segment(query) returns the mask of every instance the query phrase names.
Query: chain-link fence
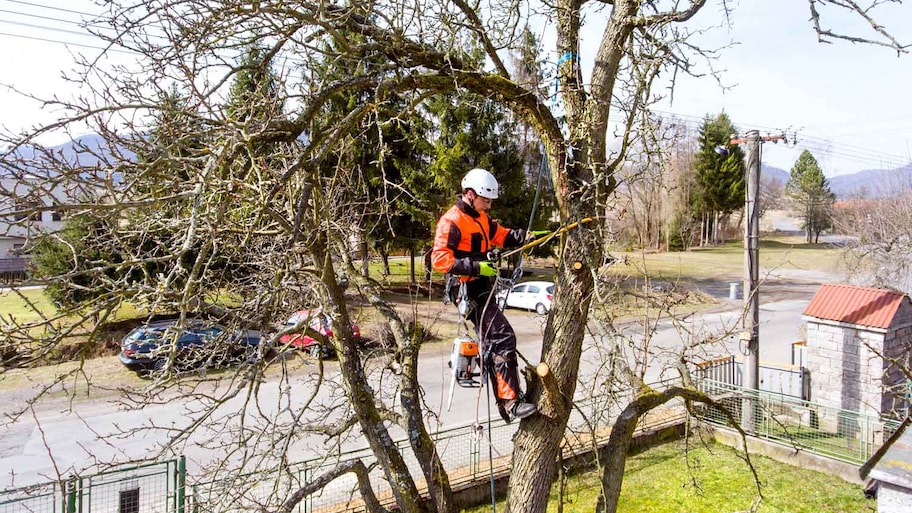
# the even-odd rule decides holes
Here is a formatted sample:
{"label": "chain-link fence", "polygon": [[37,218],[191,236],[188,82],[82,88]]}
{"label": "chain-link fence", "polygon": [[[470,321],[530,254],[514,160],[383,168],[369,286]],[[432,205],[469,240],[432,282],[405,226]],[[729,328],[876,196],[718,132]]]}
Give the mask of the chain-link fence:
{"label": "chain-link fence", "polygon": [[[261,507],[267,510],[275,509],[299,487],[329,471],[344,461],[360,460],[368,467],[376,461],[370,450],[366,448],[345,453],[331,461],[324,459],[309,460],[292,466],[281,473],[252,473],[194,485],[192,489],[192,512],[199,513],[242,511]],[[451,486],[457,489],[493,478],[497,479],[509,474],[514,437],[519,423],[508,424],[497,418],[482,424],[467,424],[432,433],[437,451],[448,473]],[[568,424],[565,457],[591,450],[606,442],[611,421],[631,398],[632,392],[626,391],[577,401]],[[350,474],[334,480],[330,484],[298,504],[295,511],[308,512],[331,508],[337,512],[363,510],[356,478]],[[652,413],[641,421],[640,429],[649,429],[682,421],[685,414],[681,403],[675,403]],[[383,504],[392,505],[391,489],[378,467],[370,472],[371,485]],[[423,475],[418,461],[409,448],[407,439],[395,442],[414,477]],[[661,389],[674,382],[652,383],[652,388]],[[424,491],[423,482],[418,482],[419,490]]]}
{"label": "chain-link fence", "polygon": [[[0,492],[0,513],[141,513],[207,513],[256,510],[274,510],[295,491],[346,461],[359,460],[369,467],[375,462],[372,452],[366,448],[329,458],[313,459],[291,465],[282,472],[259,472],[198,481],[184,497],[185,473],[183,459],[132,466],[81,478]],[[743,411],[755,413],[747,418],[755,436],[857,464],[866,461],[898,426],[897,422],[799,400],[783,394],[751,391],[738,386],[701,379],[700,388],[721,402],[737,420],[744,420]],[[508,475],[514,435],[519,423],[507,424],[498,418],[482,425],[473,423],[438,431],[432,434],[453,488],[457,489]],[[629,390],[577,401],[568,424],[563,456],[568,457],[594,450],[606,443],[611,421],[632,398]],[[355,477],[347,473],[298,504],[295,511],[307,513],[331,508],[335,511],[351,511],[363,509]],[[639,422],[639,430],[649,430],[681,422],[686,414],[681,401],[673,401],[665,408],[651,412]],[[378,466],[369,472],[372,486],[382,502],[391,505],[393,501],[389,486]],[[396,443],[414,477],[423,475],[407,441],[402,439]],[[698,417],[713,423],[726,424],[728,417],[716,408],[697,408]],[[664,382],[651,385],[657,391],[675,382]]]}
{"label": "chain-link fence", "polygon": [[74,477],[65,481],[47,483],[0,492],[0,513],[183,513],[185,500],[184,491],[185,465],[183,458],[166,461],[127,466],[85,477]]}
{"label": "chain-link fence", "polygon": [[[856,464],[864,463],[900,425],[898,421],[863,414],[834,407],[808,402],[783,394],[753,391],[738,386],[711,380],[701,380],[699,387],[724,405],[751,435],[791,446],[800,449]],[[718,408],[701,408],[699,417],[715,424],[728,424],[727,416]],[[753,414],[741,414],[752,410]]]}

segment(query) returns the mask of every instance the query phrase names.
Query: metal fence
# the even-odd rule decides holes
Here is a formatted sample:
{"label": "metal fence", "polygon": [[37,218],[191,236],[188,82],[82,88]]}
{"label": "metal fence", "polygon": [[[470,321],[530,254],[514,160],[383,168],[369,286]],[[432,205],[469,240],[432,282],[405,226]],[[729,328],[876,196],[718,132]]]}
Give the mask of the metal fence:
{"label": "metal fence", "polygon": [[[802,366],[782,364],[764,364],[759,366],[759,376],[760,390],[768,392],[777,393],[803,400],[810,400],[810,383],[808,370]],[[695,380],[710,380],[738,386],[743,386],[743,362],[736,360],[734,356],[727,356],[695,364]]]}
{"label": "metal fence", "polygon": [[184,489],[185,461],[182,457],[178,459],[127,466],[85,477],[74,477],[65,481],[47,483],[0,492],[0,513],[179,513],[183,513],[185,500]]}
{"label": "metal fence", "polygon": [[[375,460],[370,450],[362,449],[319,459],[313,459],[291,465],[282,471],[237,474],[221,479],[203,479],[186,488],[184,459],[126,467],[86,477],[0,492],[0,513],[26,512],[45,513],[225,513],[234,511],[273,510],[294,491],[345,461],[358,459],[370,466]],[[697,385],[726,406],[736,419],[741,419],[742,405],[750,404],[756,413],[753,426],[755,436],[856,464],[866,461],[900,423],[812,403],[778,393],[750,391],[729,383],[703,379]],[[511,442],[519,423],[507,424],[498,419],[489,425],[468,424],[432,433],[454,490],[488,479],[492,472],[496,478],[509,473]],[[611,422],[630,399],[630,391],[577,401],[566,432],[565,457],[593,450],[607,439]],[[353,511],[363,509],[354,476],[346,475],[299,503],[295,511],[306,513],[330,508],[334,511]],[[685,416],[683,405],[676,400],[666,408],[652,412],[640,421],[638,428],[648,430],[681,422]],[[393,501],[388,484],[378,468],[371,471],[372,485],[382,502],[391,505]],[[422,476],[417,460],[404,439],[396,442],[414,476]],[[697,410],[702,420],[725,425],[727,417],[719,410],[705,408]],[[653,389],[660,389],[675,382],[652,384]]]}
{"label": "metal fence", "polygon": [[[315,479],[343,461],[359,459],[369,466],[376,460],[368,448],[343,454],[331,459],[315,459],[299,463],[280,473],[254,473],[193,485],[191,499],[193,513],[244,511],[256,506],[274,510],[280,501],[309,480]],[[448,473],[451,486],[456,489],[488,479],[493,472],[495,479],[509,474],[513,444],[512,440],[519,423],[507,424],[498,418],[482,425],[468,424],[432,433],[437,450]],[[617,414],[621,406],[631,399],[629,392],[590,398],[577,402],[568,424],[565,457],[592,449],[607,440],[609,423]],[[303,513],[331,508],[337,512],[363,510],[355,477],[346,476],[336,480],[315,494],[308,497],[297,506],[296,511]],[[683,421],[686,412],[680,402],[663,409],[655,411],[640,421],[640,429],[648,429]],[[390,488],[380,470],[371,471],[372,486],[383,504],[392,505]],[[408,446],[407,440],[398,440],[396,445],[405,458],[413,476],[422,476],[419,463]],[[659,390],[672,382],[664,382],[651,385]],[[418,482],[419,490],[424,491],[423,483]]]}
{"label": "metal fence", "polygon": [[[791,446],[795,448],[856,464],[864,463],[900,425],[899,421],[861,414],[856,412],[804,401],[784,394],[750,390],[727,383],[705,379],[697,383],[700,389],[717,399],[733,414],[735,419],[742,419],[742,407],[752,404],[754,413],[751,435]],[[727,417],[717,408],[705,408],[700,411],[700,418],[716,424],[727,424]]]}

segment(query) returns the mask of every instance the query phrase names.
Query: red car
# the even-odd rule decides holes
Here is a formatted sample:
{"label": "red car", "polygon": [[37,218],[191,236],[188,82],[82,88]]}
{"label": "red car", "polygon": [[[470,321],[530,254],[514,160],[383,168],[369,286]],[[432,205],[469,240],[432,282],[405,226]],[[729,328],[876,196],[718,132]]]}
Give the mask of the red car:
{"label": "red car", "polygon": [[[304,310],[293,313],[280,328],[284,329],[295,325],[304,321],[313,330],[331,339],[333,337],[332,322],[329,315],[319,310]],[[322,351],[323,357],[332,357],[335,352],[334,347],[330,344],[323,346],[316,340],[302,332],[285,334],[280,337],[279,343],[284,346],[289,346],[308,351],[313,357],[319,357]],[[351,330],[356,341],[361,338],[360,327],[352,321]]]}

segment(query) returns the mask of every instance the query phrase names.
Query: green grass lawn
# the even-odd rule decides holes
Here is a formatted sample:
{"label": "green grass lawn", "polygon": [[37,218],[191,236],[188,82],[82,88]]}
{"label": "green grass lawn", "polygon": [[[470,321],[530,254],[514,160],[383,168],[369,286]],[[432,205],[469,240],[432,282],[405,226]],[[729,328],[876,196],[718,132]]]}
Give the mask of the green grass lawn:
{"label": "green grass lawn", "polygon": [[11,291],[6,291],[0,292],[0,322],[4,322],[13,318],[16,322],[25,323],[39,320],[42,313],[46,315],[51,315],[57,310],[44,293],[43,289],[29,288],[15,292]]}
{"label": "green grass lawn", "polygon": [[[742,275],[744,267],[744,250],[742,241],[738,240],[714,247],[694,248],[687,251],[663,253],[645,252],[623,252],[619,255],[626,259],[626,265],[615,266],[615,272],[639,276],[647,274],[654,278],[669,279],[709,279],[723,275]],[[824,271],[837,271],[842,251],[827,244],[806,244],[803,237],[776,235],[761,237],[759,250],[761,267],[769,269],[790,269]]]}
{"label": "green grass lawn", "polygon": [[[628,459],[618,512],[624,513],[681,513],[729,513],[749,510],[759,496],[752,475],[739,454],[729,447],[719,444],[705,446],[698,444],[686,452],[684,441],[679,441],[652,448]],[[865,499],[862,487],[822,473],[793,467],[762,456],[752,455],[751,459],[756,468],[761,482],[763,498],[757,511],[763,513],[855,513],[876,511],[876,501]],[[599,489],[599,475],[594,470],[571,475],[567,480],[563,508],[563,513],[588,513],[594,510]],[[556,513],[558,509],[557,486],[554,485],[548,511]],[[488,504],[466,510],[473,513],[481,513],[492,510]],[[497,507],[500,512],[504,506],[501,502]]]}

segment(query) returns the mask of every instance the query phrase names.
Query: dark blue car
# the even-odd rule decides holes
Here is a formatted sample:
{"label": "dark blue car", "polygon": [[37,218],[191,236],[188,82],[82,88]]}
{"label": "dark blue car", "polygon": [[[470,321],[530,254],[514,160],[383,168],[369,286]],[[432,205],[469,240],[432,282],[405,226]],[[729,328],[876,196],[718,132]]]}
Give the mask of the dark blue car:
{"label": "dark blue car", "polygon": [[178,325],[176,319],[152,322],[134,329],[121,341],[120,361],[129,369],[144,375],[165,369],[170,361],[175,369],[209,367],[218,367],[241,361],[249,361],[257,356],[261,337],[259,331],[232,331],[219,324],[200,320],[189,320],[182,326]]}

